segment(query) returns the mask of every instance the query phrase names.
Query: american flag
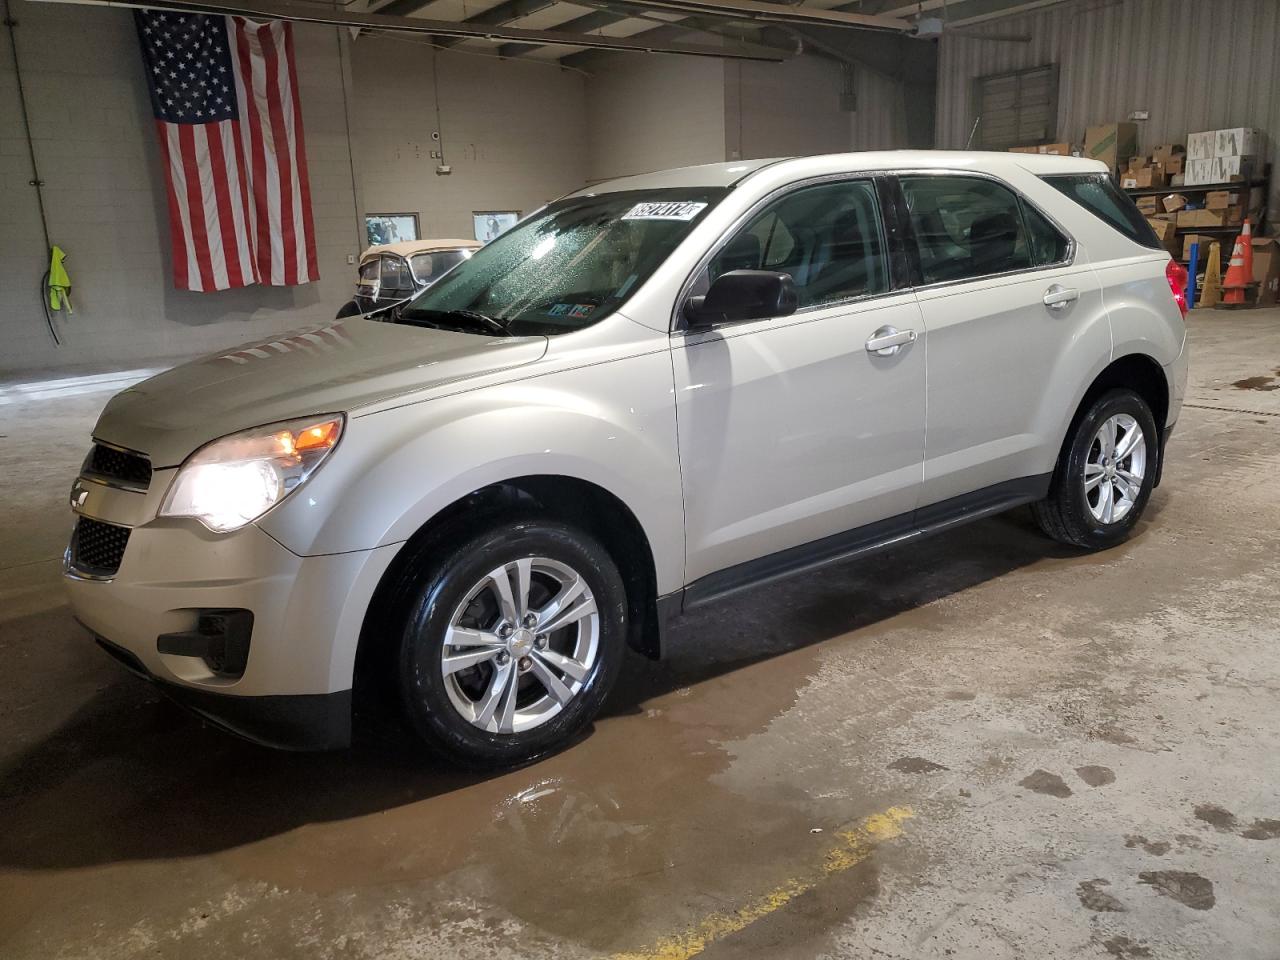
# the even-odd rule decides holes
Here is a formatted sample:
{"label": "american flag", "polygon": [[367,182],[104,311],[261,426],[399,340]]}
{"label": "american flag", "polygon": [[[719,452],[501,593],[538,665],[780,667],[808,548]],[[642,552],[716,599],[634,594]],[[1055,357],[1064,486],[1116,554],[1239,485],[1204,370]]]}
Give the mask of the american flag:
{"label": "american flag", "polygon": [[243,17],[140,11],[135,16],[166,174],[175,287],[197,291],[221,290],[253,284],[292,285],[319,279],[291,23],[275,21],[260,25]]}

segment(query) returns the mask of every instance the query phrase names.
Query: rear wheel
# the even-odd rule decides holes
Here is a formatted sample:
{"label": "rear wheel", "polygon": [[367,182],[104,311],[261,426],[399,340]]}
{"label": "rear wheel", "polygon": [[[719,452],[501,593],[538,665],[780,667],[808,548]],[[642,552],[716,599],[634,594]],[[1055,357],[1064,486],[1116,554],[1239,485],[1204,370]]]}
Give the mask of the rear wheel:
{"label": "rear wheel", "polygon": [[499,525],[448,552],[419,579],[404,623],[399,662],[401,697],[410,725],[427,743],[464,764],[484,766],[507,765],[534,759],[564,744],[594,717],[620,670],[625,632],[626,596],[620,575],[605,549],[585,533],[555,522],[531,520]]}
{"label": "rear wheel", "polygon": [[1147,504],[1157,472],[1160,449],[1156,426],[1147,403],[1132,390],[1116,389],[1101,395],[1076,424],[1062,455],[1047,498],[1032,507],[1038,523],[1049,536],[1070,545],[1096,550],[1116,545],[1129,537]]}

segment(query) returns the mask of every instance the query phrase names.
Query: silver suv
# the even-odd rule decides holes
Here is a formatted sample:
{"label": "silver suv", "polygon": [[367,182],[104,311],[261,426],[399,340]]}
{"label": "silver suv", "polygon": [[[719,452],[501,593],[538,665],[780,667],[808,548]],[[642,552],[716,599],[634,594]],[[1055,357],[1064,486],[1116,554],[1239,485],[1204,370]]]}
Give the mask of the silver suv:
{"label": "silver suv", "polygon": [[70,503],[77,516],[65,568],[74,611],[107,651],[216,724],[271,745],[327,749],[350,741],[353,687],[397,708],[420,738],[458,760],[482,765],[520,762],[552,750],[590,722],[620,671],[625,644],[656,658],[673,615],[749,588],[1028,503],[1049,536],[1087,550],[1113,546],[1131,534],[1159,477],[1186,383],[1184,274],[1098,162],[1021,154],[890,152],[716,164],[596,184],[537,211],[405,305],[243,347],[170,370],[116,396],[104,409]]}

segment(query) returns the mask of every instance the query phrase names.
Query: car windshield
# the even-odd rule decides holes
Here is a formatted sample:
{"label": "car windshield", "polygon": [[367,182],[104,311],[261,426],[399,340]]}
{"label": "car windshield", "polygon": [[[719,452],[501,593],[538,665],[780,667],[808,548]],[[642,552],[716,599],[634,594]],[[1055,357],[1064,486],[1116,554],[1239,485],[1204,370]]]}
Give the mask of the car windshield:
{"label": "car windshield", "polygon": [[469,249],[453,249],[416,254],[411,259],[411,266],[417,281],[421,284],[432,283],[453,267],[470,257],[473,251]]}
{"label": "car windshield", "polygon": [[570,198],[548,206],[481,249],[418,296],[400,312],[399,322],[501,335],[556,335],[593,325],[617,308],[663,261],[727,191],[716,188],[618,191],[601,195]]}

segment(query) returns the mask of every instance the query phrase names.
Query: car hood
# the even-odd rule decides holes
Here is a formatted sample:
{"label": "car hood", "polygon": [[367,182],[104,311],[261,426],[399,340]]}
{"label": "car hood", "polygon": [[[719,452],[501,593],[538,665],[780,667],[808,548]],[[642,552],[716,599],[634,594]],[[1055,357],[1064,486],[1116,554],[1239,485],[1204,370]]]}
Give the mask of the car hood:
{"label": "car hood", "polygon": [[392,324],[354,317],[296,331],[183,364],[139,383],[115,396],[104,409],[93,434],[97,439],[148,454],[156,469],[177,465],[202,444],[243,429],[297,417],[352,410],[371,403],[534,362],[546,352],[546,337],[500,338]]}

